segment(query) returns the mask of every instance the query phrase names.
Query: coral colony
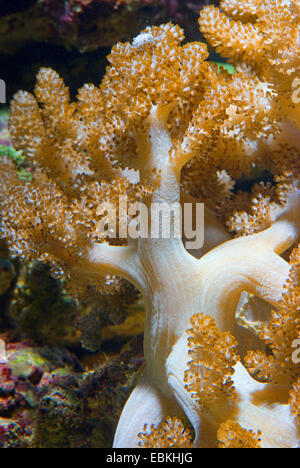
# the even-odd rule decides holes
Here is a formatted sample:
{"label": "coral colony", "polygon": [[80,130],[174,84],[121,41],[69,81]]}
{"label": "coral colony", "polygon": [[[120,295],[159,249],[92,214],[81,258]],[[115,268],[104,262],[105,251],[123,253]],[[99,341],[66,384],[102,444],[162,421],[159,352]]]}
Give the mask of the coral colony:
{"label": "coral colony", "polygon": [[[37,258],[52,265],[54,275],[64,275],[67,285],[74,295],[84,294],[85,288],[94,286],[100,292],[117,292],[122,278],[128,280],[140,291],[145,303],[144,353],[146,365],[141,379],[125,405],[115,434],[114,447],[297,447],[299,443],[300,403],[300,380],[299,353],[300,319],[300,215],[300,123],[299,90],[300,0],[222,0],[220,8],[209,6],[200,11],[200,29],[209,44],[236,67],[233,75],[208,60],[207,46],[199,42],[181,44],[185,36],[180,27],[169,24],[147,28],[130,43],[117,43],[108,57],[109,65],[99,88],[88,83],[79,90],[76,102],[70,102],[68,90],[59,76],[51,69],[40,69],[34,93],[19,91],[12,102],[9,127],[14,147],[25,155],[31,167],[32,181],[20,180],[11,159],[1,158],[1,235],[9,240],[12,255],[21,258]],[[150,216],[152,204],[205,204],[204,243],[200,248],[186,248],[186,236],[134,236],[122,237],[119,231],[122,223],[135,223],[137,233],[141,222],[134,213],[120,216],[120,197],[127,197],[128,203],[142,202]],[[104,213],[99,207],[104,202],[113,206],[103,226],[99,229]],[[245,191],[240,180],[254,180]],[[119,223],[110,222],[111,211],[118,216]],[[166,219],[163,211],[159,223]]]}

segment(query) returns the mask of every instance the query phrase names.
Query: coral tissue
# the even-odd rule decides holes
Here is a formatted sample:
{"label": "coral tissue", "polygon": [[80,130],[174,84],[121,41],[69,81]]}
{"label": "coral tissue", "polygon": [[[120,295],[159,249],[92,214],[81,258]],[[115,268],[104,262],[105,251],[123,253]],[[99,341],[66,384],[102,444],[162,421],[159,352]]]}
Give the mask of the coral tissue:
{"label": "coral tissue", "polygon": [[[76,102],[70,102],[68,90],[60,77],[51,69],[42,69],[38,75],[34,94],[20,91],[13,100],[9,126],[14,147],[26,156],[32,172],[32,181],[20,181],[11,161],[1,158],[1,235],[9,240],[13,257],[38,258],[52,264],[54,273],[64,275],[71,290],[78,295],[91,286],[102,292],[118,290],[120,277],[133,284],[143,296],[146,309],[144,348],[146,367],[143,376],[124,408],[115,435],[114,447],[156,446],[161,447],[297,447],[299,440],[300,364],[291,358],[300,332],[300,258],[298,244],[300,228],[299,146],[300,128],[300,105],[293,97],[293,84],[299,77],[300,5],[298,0],[222,0],[220,8],[205,7],[200,14],[200,29],[209,43],[236,67],[233,76],[208,61],[207,45],[198,42],[182,44],[185,35],[180,28],[171,24],[147,28],[130,43],[119,43],[112,48],[106,73],[99,87],[89,84],[79,90]],[[120,195],[127,196],[129,201],[143,201],[148,207],[152,203],[205,202],[205,243],[201,249],[188,251],[182,239],[142,238],[126,241],[116,231],[114,238],[104,240],[97,228],[100,217],[99,202],[111,202],[118,213]],[[250,178],[255,171],[258,180],[247,192],[237,190],[240,177]],[[241,295],[247,299],[242,307],[243,327],[236,319]],[[268,183],[260,174],[269,174]]]}

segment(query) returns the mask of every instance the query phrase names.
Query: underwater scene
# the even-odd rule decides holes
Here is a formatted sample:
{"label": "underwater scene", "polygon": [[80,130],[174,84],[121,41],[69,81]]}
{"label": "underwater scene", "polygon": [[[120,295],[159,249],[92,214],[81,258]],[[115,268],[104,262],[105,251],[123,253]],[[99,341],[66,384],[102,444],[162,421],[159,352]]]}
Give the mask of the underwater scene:
{"label": "underwater scene", "polygon": [[148,458],[143,448],[158,450],[147,461],[190,463],[196,448],[300,448],[300,0],[0,0],[0,448],[108,448],[106,462],[125,462],[135,466]]}

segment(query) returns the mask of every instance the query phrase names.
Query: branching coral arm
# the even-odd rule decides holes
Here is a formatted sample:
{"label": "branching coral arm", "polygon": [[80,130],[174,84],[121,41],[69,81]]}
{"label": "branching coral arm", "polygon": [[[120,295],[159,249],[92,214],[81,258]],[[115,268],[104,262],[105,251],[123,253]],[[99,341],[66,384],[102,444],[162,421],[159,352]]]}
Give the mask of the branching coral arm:
{"label": "branching coral arm", "polygon": [[276,221],[270,228],[259,234],[259,242],[273,249],[275,253],[280,254],[282,253],[294,244],[300,235],[300,218],[299,214],[300,206],[300,198],[299,189],[289,195],[287,202],[282,208],[279,208]]}
{"label": "branching coral arm", "polygon": [[214,434],[207,420],[199,415],[200,411],[195,402],[191,397],[191,394],[186,390],[184,382],[184,377],[187,367],[187,363],[190,361],[188,343],[188,337],[187,333],[184,333],[173,348],[166,362],[166,369],[168,377],[168,383],[174,395],[174,397],[185,413],[192,425],[195,433],[195,437],[194,441],[195,445],[201,445],[201,447],[211,447],[214,439]]}
{"label": "branching coral arm", "polygon": [[163,169],[169,159],[169,152],[173,145],[167,127],[167,119],[173,104],[169,105],[153,105],[147,120],[148,128],[136,131],[135,138],[137,144],[139,159],[141,163],[139,170],[142,177],[154,182],[156,176],[156,182],[159,174]]}
{"label": "branching coral arm", "polygon": [[[199,355],[196,360],[189,352],[190,348],[186,332],[174,347],[166,363],[169,384],[173,391],[176,399],[193,425],[195,433],[194,447],[214,447],[216,443],[218,426],[228,418],[233,419],[244,428],[253,430],[257,432],[262,432],[262,448],[289,448],[297,446],[299,437],[298,431],[288,403],[281,404],[277,400],[278,395],[274,394],[271,386],[257,382],[251,378],[239,360],[231,369],[229,362],[228,372],[232,377],[231,382],[226,379],[230,385],[225,386],[225,373],[223,381],[213,380],[217,370],[222,374],[222,370],[218,365],[220,358],[218,352],[217,343],[212,344],[211,357],[207,347],[203,356]],[[186,370],[189,366],[193,371],[195,387],[203,388],[202,398],[206,398],[205,391],[211,390],[213,398],[202,401],[204,406],[197,400],[196,396],[184,385]],[[229,348],[226,352],[226,343],[231,342],[227,333],[222,333],[218,336],[224,336],[223,348],[224,364],[229,358]],[[204,341],[212,339],[212,330],[210,329],[207,336],[204,335]],[[224,395],[218,393],[218,386],[224,387]],[[195,334],[195,343],[197,347],[201,341]],[[209,362],[209,358],[216,359],[215,363]],[[198,330],[204,330],[202,322]],[[215,385],[209,387],[211,381]],[[227,397],[231,391],[231,398]]]}
{"label": "branching coral arm", "polygon": [[114,439],[113,448],[136,448],[139,444],[138,434],[142,432],[146,421],[151,426],[152,424],[156,426],[168,415],[178,415],[183,414],[176,402],[174,398],[167,398],[156,388],[152,385],[147,377],[143,377],[129,398],[123,410]]}
{"label": "branching coral arm", "polygon": [[240,295],[244,291],[250,292],[265,300],[277,308],[282,297],[283,287],[289,275],[290,265],[280,255],[294,244],[300,232],[299,209],[300,197],[299,193],[292,195],[284,208],[280,209],[278,218],[271,227],[257,234],[228,241],[213,250],[200,259],[199,266],[203,272],[201,286],[201,298],[200,311],[214,317],[220,330],[231,330],[234,334],[235,324],[234,315]]}
{"label": "branching coral arm", "polygon": [[248,291],[271,303],[273,306],[277,306],[281,298],[282,290],[289,272],[289,264],[270,249],[263,248],[251,238],[230,241],[222,246],[217,248],[202,258],[201,265],[203,272],[203,280],[201,284],[201,298],[200,311],[204,312],[215,318],[220,329],[233,331],[235,327],[235,321],[234,314],[242,291]]}
{"label": "branching coral arm", "polygon": [[135,246],[114,246],[104,243],[102,244],[96,244],[89,248],[87,257],[80,262],[79,268],[88,270],[90,274],[103,275],[107,275],[107,274],[119,276],[129,280],[134,284],[143,292],[144,286],[143,277],[141,271],[140,264]]}

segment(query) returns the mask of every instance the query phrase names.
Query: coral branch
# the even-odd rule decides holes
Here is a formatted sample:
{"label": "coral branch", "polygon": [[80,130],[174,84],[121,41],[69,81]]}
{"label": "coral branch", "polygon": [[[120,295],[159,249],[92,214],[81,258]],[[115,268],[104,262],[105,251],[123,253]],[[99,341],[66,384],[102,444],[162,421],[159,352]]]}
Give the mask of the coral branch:
{"label": "coral branch", "polygon": [[168,415],[182,415],[180,409],[173,398],[167,398],[154,386],[149,382],[147,378],[142,378],[140,382],[130,396],[123,410],[115,436],[113,444],[114,448],[133,448],[138,447],[140,442],[139,435],[143,430],[145,423],[156,426],[160,424],[163,419]]}
{"label": "coral branch", "polygon": [[106,275],[108,274],[123,277],[127,279],[137,286],[140,290],[144,290],[143,281],[144,281],[141,272],[141,268],[136,248],[131,246],[112,246],[108,244],[99,244],[89,248],[87,258],[80,261],[80,268],[84,269],[85,268],[91,273],[98,275]]}

